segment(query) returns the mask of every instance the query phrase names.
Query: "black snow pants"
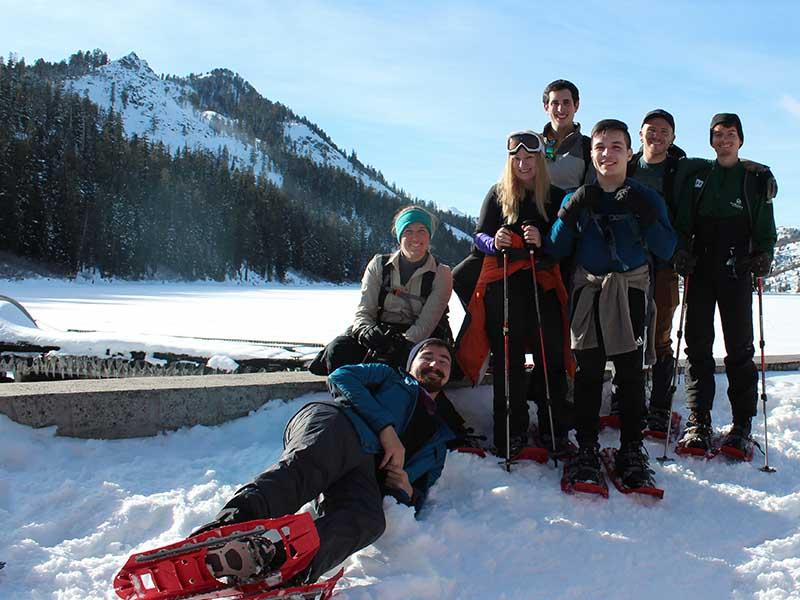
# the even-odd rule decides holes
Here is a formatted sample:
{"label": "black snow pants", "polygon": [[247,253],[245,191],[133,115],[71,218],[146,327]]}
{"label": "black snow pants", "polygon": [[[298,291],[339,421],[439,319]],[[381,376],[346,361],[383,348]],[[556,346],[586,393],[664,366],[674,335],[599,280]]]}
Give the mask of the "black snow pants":
{"label": "black snow pants", "polygon": [[[606,360],[612,360],[615,370],[614,382],[617,388],[617,398],[620,404],[621,432],[621,443],[642,441],[641,420],[644,406],[645,382],[643,365],[645,344],[630,352],[607,357],[603,341],[599,315],[599,294],[596,294],[594,306],[598,348],[575,351],[577,365],[574,393],[576,437],[580,446],[592,446],[597,444],[599,429],[599,413],[601,406]],[[645,340],[646,298],[644,291],[630,288],[627,293],[634,337]],[[576,290],[572,305],[576,305],[585,288]]]}
{"label": "black snow pants", "polygon": [[320,540],[320,547],[310,566],[307,581],[312,582],[355,552],[377,540],[385,530],[382,494],[376,475],[376,456],[363,452],[355,429],[345,414],[338,407],[323,403],[313,403],[304,407],[289,421],[284,436],[285,449],[278,462],[256,478],[254,483],[263,500],[264,513],[255,518],[273,518],[295,513],[305,504],[323,494],[324,498],[319,504],[320,517],[315,521]]}
{"label": "black snow pants", "polygon": [[[543,366],[545,362],[541,355],[531,273],[528,268],[513,273],[509,278],[510,435],[526,435],[529,428],[528,396],[537,401],[539,428],[544,433],[549,432],[549,427]],[[547,292],[538,286],[546,360],[556,435],[567,434],[566,400],[567,384],[563,350],[564,338],[561,308],[555,289]],[[505,448],[505,353],[503,331],[503,282],[501,280],[488,285],[485,298],[486,328],[492,355],[492,370],[494,401],[494,443],[497,448]],[[530,346],[535,364],[530,382],[526,384],[525,363],[526,344]]]}
{"label": "black snow pants", "polygon": [[738,241],[747,235],[742,224],[737,228],[735,222],[724,221],[700,230],[701,234],[696,238],[694,252],[698,260],[694,272],[689,278],[685,333],[688,367],[686,377],[687,407],[692,410],[712,410],[715,392],[713,345],[715,337],[714,323],[715,311],[718,305],[726,352],[724,361],[728,384],[728,397],[731,404],[734,422],[749,421],[757,412],[757,371],[754,361],[752,302],[753,292],[752,276],[749,272],[736,273],[736,265],[748,252],[747,242]]}

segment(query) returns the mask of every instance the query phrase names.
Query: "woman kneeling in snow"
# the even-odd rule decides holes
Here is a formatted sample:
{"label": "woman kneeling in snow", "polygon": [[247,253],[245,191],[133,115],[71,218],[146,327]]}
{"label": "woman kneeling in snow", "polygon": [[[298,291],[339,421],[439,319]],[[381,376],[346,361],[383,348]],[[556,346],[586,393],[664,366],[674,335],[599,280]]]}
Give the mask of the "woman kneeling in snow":
{"label": "woman kneeling in snow", "polygon": [[434,231],[434,216],[418,206],[407,206],[398,211],[393,220],[392,230],[399,243],[399,249],[391,254],[376,254],[367,267],[362,279],[361,298],[352,326],[326,346],[309,366],[309,371],[318,375],[327,375],[342,365],[366,362],[383,362],[392,366],[404,366],[410,349],[415,343],[432,336],[451,341],[452,337],[447,316],[447,307],[452,290],[452,275],[449,267],[440,263],[429,251],[430,241]]}

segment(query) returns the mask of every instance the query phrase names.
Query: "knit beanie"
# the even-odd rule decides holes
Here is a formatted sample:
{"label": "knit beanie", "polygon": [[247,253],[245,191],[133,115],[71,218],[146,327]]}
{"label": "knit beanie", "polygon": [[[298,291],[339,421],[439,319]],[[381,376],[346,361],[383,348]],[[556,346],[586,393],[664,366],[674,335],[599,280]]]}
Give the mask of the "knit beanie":
{"label": "knit beanie", "polygon": [[728,127],[736,127],[740,141],[740,148],[743,144],[744,140],[744,136],[741,121],[738,115],[734,113],[718,113],[713,116],[710,125],[710,144],[713,139],[713,130],[715,126],[720,125]]}
{"label": "knit beanie", "polygon": [[433,237],[433,225],[431,215],[424,209],[413,207],[401,213],[397,218],[395,222],[395,231],[398,242],[400,241],[402,233],[406,227],[413,223],[422,223],[428,231],[429,236]]}
{"label": "knit beanie", "polygon": [[411,366],[417,354],[429,344],[435,344],[438,346],[446,347],[450,355],[451,363],[454,359],[453,355],[453,351],[450,345],[446,341],[439,338],[431,337],[423,340],[413,346],[409,353],[406,365],[406,371],[410,372]]}

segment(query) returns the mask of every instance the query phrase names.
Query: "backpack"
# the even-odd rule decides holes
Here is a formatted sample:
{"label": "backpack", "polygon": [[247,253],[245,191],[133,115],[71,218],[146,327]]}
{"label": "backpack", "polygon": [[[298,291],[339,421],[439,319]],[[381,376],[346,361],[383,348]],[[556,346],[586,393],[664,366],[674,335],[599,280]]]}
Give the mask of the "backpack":
{"label": "backpack", "polygon": [[[391,280],[392,268],[390,261],[392,254],[377,254],[381,259],[382,268],[381,277],[381,286],[378,299],[378,311],[376,319],[379,323],[381,320],[381,316],[387,295],[392,292]],[[444,340],[451,344],[453,341],[452,331],[449,325],[449,307],[445,307],[445,310],[440,320],[431,335]],[[419,297],[424,305],[427,301],[431,293],[436,274],[433,270],[423,273]],[[439,260],[434,256],[434,260],[437,267],[440,265]]]}

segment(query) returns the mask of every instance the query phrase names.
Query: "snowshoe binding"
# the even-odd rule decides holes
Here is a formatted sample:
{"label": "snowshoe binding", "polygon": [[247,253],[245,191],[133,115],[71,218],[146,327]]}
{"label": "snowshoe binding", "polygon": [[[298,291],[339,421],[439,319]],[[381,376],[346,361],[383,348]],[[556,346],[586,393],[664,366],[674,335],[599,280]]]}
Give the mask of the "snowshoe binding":
{"label": "snowshoe binding", "polygon": [[[668,410],[652,408],[647,417],[646,426],[643,432],[644,437],[652,439],[663,440],[666,438],[668,426]],[[671,425],[669,426],[670,432],[671,442],[676,440],[679,434],[680,426],[682,418],[678,412],[671,411]]]}
{"label": "snowshoe binding", "polygon": [[[269,598],[272,592],[287,592],[294,579],[307,569],[319,547],[319,538],[311,516],[306,513],[274,519],[263,519],[228,525],[208,530],[171,545],[132,555],[114,579],[114,587],[118,596],[124,600],[171,600],[196,596],[240,598]],[[329,581],[311,586],[294,586],[300,595],[310,590],[311,598],[328,598],[336,582],[331,584],[326,596],[318,594]]]}
{"label": "snowshoe binding", "polygon": [[740,424],[734,423],[727,434],[720,441],[719,448],[719,452],[725,456],[734,460],[749,462],[752,461],[755,443],[750,434],[751,427],[749,422]]}
{"label": "snowshoe binding", "polygon": [[[509,462],[512,463],[519,461],[532,461],[544,464],[548,462],[549,455],[546,448],[538,447],[530,444],[528,433],[513,435],[510,441],[510,457]],[[500,447],[494,449],[493,453],[497,456],[504,459],[506,458],[506,449],[504,444]]]}
{"label": "snowshoe binding", "polygon": [[560,460],[567,460],[573,458],[577,455],[578,449],[576,445],[571,441],[567,433],[557,433],[555,439],[555,452],[553,449],[553,441],[549,432],[540,430],[535,424],[531,428],[531,436],[534,446],[545,449],[549,454]]}
{"label": "snowshoe binding", "polygon": [[577,455],[571,460],[565,463],[562,476],[561,485],[562,491],[570,494],[578,492],[600,495],[608,499],[608,488],[601,469],[596,445],[580,446]]}
{"label": "snowshoe binding", "polygon": [[711,416],[709,411],[692,411],[688,419],[682,436],[676,446],[676,454],[683,456],[687,455],[703,457],[707,458],[713,455],[713,430],[711,424]]}
{"label": "snowshoe binding", "polygon": [[649,461],[645,450],[641,442],[630,442],[622,445],[620,449],[608,448],[603,449],[600,454],[603,464],[616,489],[625,495],[633,493],[655,497],[659,499],[663,498],[664,490],[657,487],[653,476],[654,472],[649,466]]}

